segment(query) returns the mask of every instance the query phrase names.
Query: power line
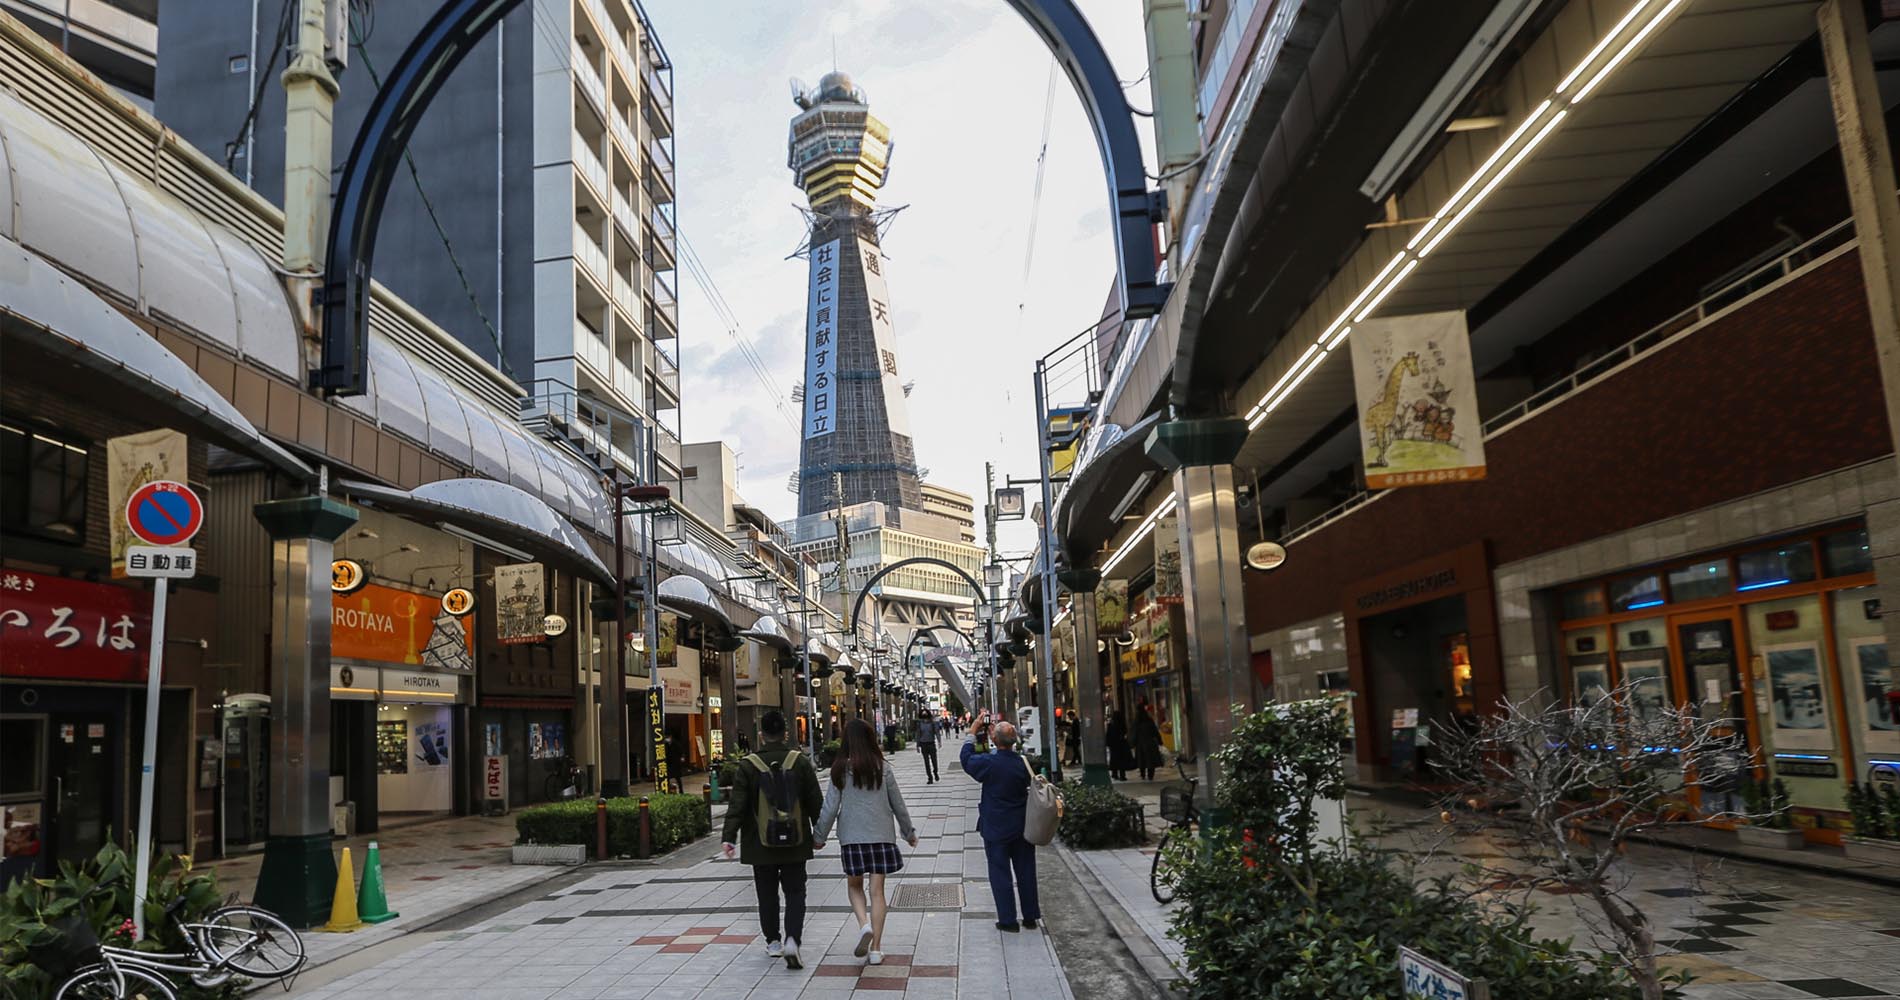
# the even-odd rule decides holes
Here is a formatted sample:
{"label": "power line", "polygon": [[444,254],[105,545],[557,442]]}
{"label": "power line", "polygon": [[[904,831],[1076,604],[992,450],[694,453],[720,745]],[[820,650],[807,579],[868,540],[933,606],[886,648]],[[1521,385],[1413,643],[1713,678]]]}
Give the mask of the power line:
{"label": "power line", "polygon": [[1046,84],[1041,137],[1036,162],[1035,178],[1029,215],[1028,228],[1016,327],[1016,334],[1020,336],[1029,286],[1045,174],[1046,156],[1051,130],[1057,63],[1052,58]]}
{"label": "power line", "polygon": [[706,298],[716,317],[736,344],[741,355],[754,377],[766,391],[775,409],[794,431],[800,426],[785,404],[786,393],[772,375],[769,367],[742,333],[743,328],[729,302],[718,287],[704,261],[676,225],[676,241],[679,251],[679,261]]}

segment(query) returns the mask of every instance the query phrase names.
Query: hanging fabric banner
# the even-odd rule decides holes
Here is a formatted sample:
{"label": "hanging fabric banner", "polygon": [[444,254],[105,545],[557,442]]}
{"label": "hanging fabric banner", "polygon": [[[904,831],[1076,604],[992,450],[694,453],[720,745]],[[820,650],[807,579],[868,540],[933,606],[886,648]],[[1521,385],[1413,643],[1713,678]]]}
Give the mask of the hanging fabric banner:
{"label": "hanging fabric banner", "polygon": [[1155,551],[1155,580],[1153,589],[1154,601],[1157,605],[1179,605],[1183,603],[1179,525],[1178,515],[1171,514],[1156,521],[1153,532]]}
{"label": "hanging fabric banner", "polygon": [[181,433],[166,428],[107,439],[108,495],[106,509],[109,513],[111,569],[113,578],[125,578],[125,553],[129,545],[136,544],[123,513],[133,492],[154,481],[187,482],[187,438]]}
{"label": "hanging fabric banner", "polygon": [[496,604],[497,638],[503,644],[523,644],[540,642],[545,639],[544,569],[538,562],[495,566],[494,583],[497,596]]}
{"label": "hanging fabric banner", "polygon": [[1372,489],[1484,479],[1486,469],[1466,320],[1462,310],[1367,320],[1354,326],[1349,334],[1367,487]]}
{"label": "hanging fabric banner", "polygon": [[1128,583],[1124,580],[1105,579],[1098,586],[1096,592],[1097,635],[1111,635],[1125,630],[1128,626],[1127,604],[1128,600]]}

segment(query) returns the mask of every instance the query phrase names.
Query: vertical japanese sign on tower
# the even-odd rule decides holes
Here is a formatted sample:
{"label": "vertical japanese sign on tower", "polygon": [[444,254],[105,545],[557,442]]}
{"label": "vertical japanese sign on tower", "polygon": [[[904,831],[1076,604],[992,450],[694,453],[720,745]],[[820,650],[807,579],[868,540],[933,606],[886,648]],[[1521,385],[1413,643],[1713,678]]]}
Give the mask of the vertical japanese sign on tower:
{"label": "vertical japanese sign on tower", "polygon": [[897,365],[896,336],[891,312],[889,292],[882,271],[881,252],[877,244],[859,238],[858,247],[874,341],[877,352],[879,376],[888,424],[892,432],[906,437],[910,436],[904,392]]}
{"label": "vertical japanese sign on tower", "polygon": [[807,319],[808,328],[805,379],[803,438],[810,439],[835,432],[839,396],[837,354],[838,280],[840,240],[833,240],[811,248]]}

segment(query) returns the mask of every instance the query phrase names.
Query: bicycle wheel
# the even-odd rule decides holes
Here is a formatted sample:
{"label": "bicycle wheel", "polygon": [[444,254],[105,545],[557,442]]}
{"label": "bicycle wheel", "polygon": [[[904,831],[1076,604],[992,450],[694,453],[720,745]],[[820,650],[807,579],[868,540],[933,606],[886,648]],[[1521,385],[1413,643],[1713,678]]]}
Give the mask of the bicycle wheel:
{"label": "bicycle wheel", "polygon": [[293,975],[301,969],[306,960],[304,944],[297,932],[267,910],[249,906],[231,906],[213,911],[193,926],[200,945],[209,959],[247,977],[259,980],[278,980]]}
{"label": "bicycle wheel", "polygon": [[138,968],[124,967],[114,968],[103,963],[84,968],[63,983],[54,995],[54,1000],[178,1000],[174,988],[161,977]]}
{"label": "bicycle wheel", "polygon": [[1172,902],[1175,896],[1176,874],[1174,870],[1175,863],[1169,847],[1182,827],[1176,826],[1169,829],[1162,836],[1152,860],[1150,883],[1152,895],[1158,903],[1165,905]]}

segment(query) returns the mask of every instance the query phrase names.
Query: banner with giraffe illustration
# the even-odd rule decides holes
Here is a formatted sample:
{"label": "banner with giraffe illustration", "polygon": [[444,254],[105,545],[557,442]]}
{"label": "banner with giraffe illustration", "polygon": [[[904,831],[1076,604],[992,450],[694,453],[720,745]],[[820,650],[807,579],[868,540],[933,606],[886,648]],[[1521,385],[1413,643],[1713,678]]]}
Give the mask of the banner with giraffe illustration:
{"label": "banner with giraffe illustration", "polygon": [[1486,470],[1481,427],[1465,315],[1462,310],[1367,320],[1352,327],[1350,342],[1367,487],[1372,489],[1484,479]]}

